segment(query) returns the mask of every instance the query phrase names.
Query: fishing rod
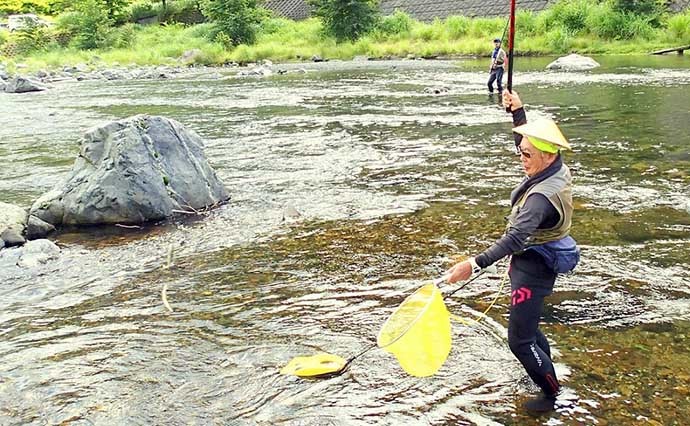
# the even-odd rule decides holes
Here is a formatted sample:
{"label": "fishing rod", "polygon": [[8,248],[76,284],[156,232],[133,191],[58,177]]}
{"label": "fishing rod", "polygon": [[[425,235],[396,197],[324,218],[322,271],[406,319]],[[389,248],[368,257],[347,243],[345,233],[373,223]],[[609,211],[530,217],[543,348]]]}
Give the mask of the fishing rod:
{"label": "fishing rod", "polygon": [[[508,57],[508,72],[507,89],[509,93],[512,93],[513,70],[514,68],[514,46],[515,26],[515,22],[516,0],[510,0],[510,8],[509,25],[510,29],[508,39],[508,46],[509,50]],[[511,106],[506,107],[506,112],[511,113]]]}

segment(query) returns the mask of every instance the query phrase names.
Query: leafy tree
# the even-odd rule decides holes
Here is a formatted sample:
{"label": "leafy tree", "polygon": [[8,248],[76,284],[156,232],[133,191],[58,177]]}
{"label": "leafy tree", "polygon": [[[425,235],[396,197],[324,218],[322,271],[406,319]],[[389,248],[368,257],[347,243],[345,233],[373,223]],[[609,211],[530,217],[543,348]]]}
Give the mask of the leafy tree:
{"label": "leafy tree", "polygon": [[45,24],[29,19],[25,19],[24,25],[16,31],[17,50],[22,53],[26,53],[45,49],[48,45],[50,41],[50,36],[46,27]]}
{"label": "leafy tree", "polygon": [[49,2],[50,6],[50,10],[51,14],[58,14],[68,10],[73,2],[69,0],[50,0]]}
{"label": "leafy tree", "polygon": [[379,0],[308,0],[308,2],[313,8],[314,15],[319,17],[323,20],[326,31],[333,36],[339,41],[348,40],[355,40],[368,32],[376,25],[379,15]]}
{"label": "leafy tree", "polygon": [[633,14],[643,17],[648,20],[649,23],[655,26],[659,26],[661,24],[663,15],[666,11],[665,0],[613,0],[612,6],[614,11],[626,14]]}
{"label": "leafy tree", "polygon": [[214,32],[210,35],[214,38],[229,39],[233,45],[244,44],[250,44],[255,41],[257,29],[260,23],[266,17],[266,11],[258,6],[257,0],[205,0],[202,7],[202,12],[214,25]]}
{"label": "leafy tree", "polygon": [[108,36],[112,28],[113,21],[109,16],[108,12],[100,0],[77,0],[71,7],[72,11],[61,15],[57,21],[58,30],[69,35],[74,46],[81,49],[90,49],[106,47]]}
{"label": "leafy tree", "polygon": [[49,0],[0,0],[0,13],[14,14],[21,13],[34,13],[45,14],[50,11],[50,4]]}
{"label": "leafy tree", "polygon": [[99,0],[105,10],[109,19],[115,22],[122,23],[125,18],[125,12],[128,7],[130,2],[127,0]]}

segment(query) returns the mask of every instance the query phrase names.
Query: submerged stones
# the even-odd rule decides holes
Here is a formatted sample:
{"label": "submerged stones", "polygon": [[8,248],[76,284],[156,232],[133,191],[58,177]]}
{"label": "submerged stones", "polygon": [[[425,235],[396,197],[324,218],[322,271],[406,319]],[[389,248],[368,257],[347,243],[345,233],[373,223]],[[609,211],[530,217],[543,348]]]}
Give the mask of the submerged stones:
{"label": "submerged stones", "polygon": [[0,250],[0,269],[14,266],[26,269],[36,267],[47,263],[58,258],[61,251],[59,247],[51,241],[46,239],[37,239],[26,243],[21,247],[14,247]]}
{"label": "submerged stones", "polygon": [[31,214],[52,225],[133,224],[168,218],[179,213],[192,213],[215,206],[229,199],[229,195],[204,156],[202,139],[195,133],[187,129],[177,121],[158,116],[139,115],[122,120],[113,122],[88,131],[82,139],[80,153],[67,179],[34,202],[30,210]]}
{"label": "submerged stones", "polygon": [[51,232],[55,230],[55,228],[35,217],[29,215],[27,211],[21,207],[6,203],[0,202],[0,249],[24,245],[30,239],[42,238]]}
{"label": "submerged stones", "polygon": [[20,207],[11,204],[0,202],[0,239],[2,247],[9,247],[23,244],[26,241],[22,235],[25,229],[27,221],[27,212]]}
{"label": "submerged stones", "polygon": [[546,68],[551,70],[578,71],[589,70],[600,66],[601,65],[592,58],[576,54],[571,54],[564,57],[559,58],[549,64]]}
{"label": "submerged stones", "polygon": [[450,88],[446,86],[435,86],[431,87],[427,87],[424,89],[424,93],[434,95],[438,95],[447,94],[450,92]]}

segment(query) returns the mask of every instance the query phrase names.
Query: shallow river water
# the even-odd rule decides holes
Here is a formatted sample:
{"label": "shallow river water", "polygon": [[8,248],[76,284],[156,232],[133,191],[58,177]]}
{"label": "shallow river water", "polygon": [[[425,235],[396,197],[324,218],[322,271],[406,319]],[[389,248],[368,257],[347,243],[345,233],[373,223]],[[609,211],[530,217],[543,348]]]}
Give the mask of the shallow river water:
{"label": "shallow river water", "polygon": [[[556,118],[575,149],[565,157],[574,174],[575,217],[572,232],[584,251],[577,273],[560,278],[546,306],[543,328],[554,348],[558,374],[565,388],[555,412],[537,419],[524,414],[519,405],[536,391],[506,345],[508,297],[505,288],[485,321],[454,324],[451,356],[436,376],[424,379],[408,377],[386,351],[373,350],[356,360],[345,375],[315,382],[277,374],[292,357],[326,351],[348,357],[368,346],[389,314],[414,289],[443,272],[459,256],[479,253],[502,234],[510,190],[523,177],[510,137],[511,119],[485,91],[485,60],[332,63],[284,66],[289,74],[260,79],[234,78],[234,70],[218,81],[201,73],[174,80],[60,83],[44,93],[0,96],[0,200],[25,207],[67,175],[78,151],[79,137],[90,127],[135,114],[163,115],[179,121],[205,138],[207,156],[232,195],[228,204],[199,219],[169,222],[134,231],[117,228],[65,230],[52,237],[63,249],[59,260],[31,270],[5,265],[0,272],[0,424],[159,424],[304,425],[685,424],[690,411],[690,57],[599,57],[602,67],[591,72],[567,73],[542,71],[551,58],[518,59],[515,82],[531,116]],[[488,307],[501,287],[500,276],[490,276],[455,294],[447,303],[453,314],[471,318]],[[174,251],[174,267],[163,269],[170,246]],[[164,307],[160,294],[165,284],[172,313]],[[427,92],[440,86],[448,90],[436,95]]]}

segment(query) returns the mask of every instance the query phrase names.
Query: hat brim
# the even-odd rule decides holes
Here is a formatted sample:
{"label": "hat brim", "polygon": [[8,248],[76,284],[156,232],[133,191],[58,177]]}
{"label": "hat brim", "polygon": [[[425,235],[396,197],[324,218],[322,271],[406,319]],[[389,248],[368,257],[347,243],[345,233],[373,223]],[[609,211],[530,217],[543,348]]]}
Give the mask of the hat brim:
{"label": "hat brim", "polygon": [[558,127],[552,120],[546,119],[541,119],[526,123],[526,124],[513,128],[513,132],[529,137],[533,137],[550,143],[564,150],[572,150],[571,146]]}

